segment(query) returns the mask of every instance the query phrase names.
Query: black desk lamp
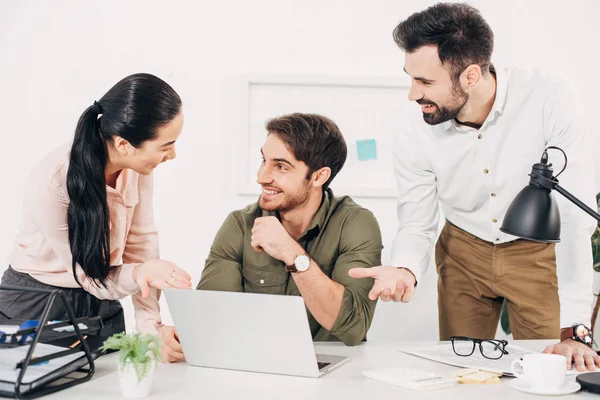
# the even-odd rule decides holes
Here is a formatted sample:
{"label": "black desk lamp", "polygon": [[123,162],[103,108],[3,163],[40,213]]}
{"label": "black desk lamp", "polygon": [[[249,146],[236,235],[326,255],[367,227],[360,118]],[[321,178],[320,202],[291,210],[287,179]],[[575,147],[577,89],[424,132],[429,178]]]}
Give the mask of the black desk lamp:
{"label": "black desk lamp", "polygon": [[[540,162],[533,165],[530,175],[531,179],[528,186],[521,190],[509,207],[503,221],[500,231],[522,238],[540,242],[555,243],[560,242],[560,216],[558,206],[555,199],[550,191],[555,190],[600,222],[600,214],[583,203],[559,185],[557,178],[553,176],[552,164],[548,164],[548,157],[547,150],[552,149],[560,150],[565,158],[565,165],[558,175],[563,172],[567,164],[567,157],[562,149],[552,146],[545,149]],[[584,390],[600,394],[600,372],[592,372],[578,375],[577,380]]]}
{"label": "black desk lamp", "polygon": [[[555,190],[600,222],[600,215],[559,185],[557,178],[564,170],[567,164],[567,156],[561,148],[551,146],[545,149],[540,162],[533,165],[530,175],[531,179],[528,186],[521,190],[509,206],[499,231],[526,239],[540,242],[553,243],[560,242],[560,234],[561,224],[558,206],[555,199],[550,191]],[[548,164],[548,157],[547,150],[556,149],[561,151],[565,157],[565,165],[557,177],[553,176],[552,164]]]}

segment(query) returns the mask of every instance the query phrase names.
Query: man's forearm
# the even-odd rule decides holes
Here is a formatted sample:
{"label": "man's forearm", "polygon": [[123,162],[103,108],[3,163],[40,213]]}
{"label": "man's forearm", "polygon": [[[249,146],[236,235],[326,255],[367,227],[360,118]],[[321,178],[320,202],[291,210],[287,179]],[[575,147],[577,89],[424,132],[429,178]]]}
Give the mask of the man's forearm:
{"label": "man's forearm", "polygon": [[339,314],[341,307],[344,294],[345,288],[325,275],[315,261],[311,259],[311,265],[306,271],[291,274],[309,310],[322,327],[328,330],[331,330]]}

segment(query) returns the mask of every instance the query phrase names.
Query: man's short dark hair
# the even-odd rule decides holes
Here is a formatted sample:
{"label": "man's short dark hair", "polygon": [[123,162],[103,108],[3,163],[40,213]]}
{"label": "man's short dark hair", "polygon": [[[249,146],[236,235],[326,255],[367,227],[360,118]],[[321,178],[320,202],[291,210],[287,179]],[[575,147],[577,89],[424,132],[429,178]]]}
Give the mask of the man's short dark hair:
{"label": "man's short dark hair", "polygon": [[409,53],[427,45],[437,46],[439,57],[443,65],[447,65],[451,67],[453,81],[457,82],[461,74],[469,65],[478,64],[485,75],[489,70],[493,48],[493,31],[477,9],[465,3],[439,3],[422,11],[413,14],[395,28],[393,35],[395,42],[400,48]]}
{"label": "man's short dark hair", "polygon": [[320,115],[295,113],[275,118],[267,122],[266,128],[269,133],[274,134],[284,142],[296,159],[305,163],[308,167],[307,180],[311,177],[312,173],[320,168],[327,167],[331,168],[331,176],[323,186],[323,190],[326,190],[333,179],[342,168],[347,156],[347,149],[345,141],[337,125],[332,120]]}

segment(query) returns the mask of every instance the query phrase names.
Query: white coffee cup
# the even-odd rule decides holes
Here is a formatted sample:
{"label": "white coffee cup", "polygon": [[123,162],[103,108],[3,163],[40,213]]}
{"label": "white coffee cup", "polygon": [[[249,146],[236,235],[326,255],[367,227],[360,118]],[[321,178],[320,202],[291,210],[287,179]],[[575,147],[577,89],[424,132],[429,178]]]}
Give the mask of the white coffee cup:
{"label": "white coffee cup", "polygon": [[542,388],[547,390],[558,389],[563,385],[565,379],[567,368],[567,358],[561,355],[537,353],[535,354],[527,354],[520,360],[518,359],[513,361],[511,367],[512,372],[517,378],[525,380],[531,388]]}

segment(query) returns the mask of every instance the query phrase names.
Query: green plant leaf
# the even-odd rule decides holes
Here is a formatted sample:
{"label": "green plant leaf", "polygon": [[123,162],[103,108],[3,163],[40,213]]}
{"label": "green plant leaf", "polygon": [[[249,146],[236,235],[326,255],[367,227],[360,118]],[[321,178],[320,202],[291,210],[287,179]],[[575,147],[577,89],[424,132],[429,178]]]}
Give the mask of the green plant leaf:
{"label": "green plant leaf", "polygon": [[501,327],[505,334],[510,334],[511,332],[509,321],[509,317],[507,305],[507,301],[505,298],[502,306],[500,319],[501,325]]}
{"label": "green plant leaf", "polygon": [[128,362],[131,364],[135,370],[138,378],[138,384],[149,373],[152,363],[157,364],[160,357],[160,340],[158,337],[148,334],[137,333],[127,334],[123,332],[112,336],[107,339],[99,349],[104,352],[108,350],[119,350],[119,359],[122,370]]}
{"label": "green plant leaf", "polygon": [[[597,226],[596,229],[592,237],[592,241],[593,263],[593,267],[596,272],[600,272],[600,230]],[[600,193],[596,194],[596,199],[599,211],[600,211]]]}

